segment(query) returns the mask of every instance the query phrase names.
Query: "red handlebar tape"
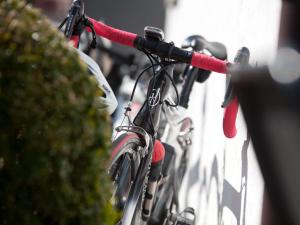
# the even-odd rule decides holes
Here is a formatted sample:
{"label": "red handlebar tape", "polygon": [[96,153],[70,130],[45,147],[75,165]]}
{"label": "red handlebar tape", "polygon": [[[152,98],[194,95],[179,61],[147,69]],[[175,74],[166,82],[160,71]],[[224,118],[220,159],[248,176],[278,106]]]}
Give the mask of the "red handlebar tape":
{"label": "red handlebar tape", "polygon": [[199,53],[194,52],[192,56],[191,65],[199,68],[207,70],[226,74],[227,72],[227,62],[210,56]]}
{"label": "red handlebar tape", "polygon": [[[116,42],[120,44],[132,47],[134,46],[134,40],[136,39],[137,35],[137,34],[132,33],[117,29],[116,29],[105,24],[101,22],[95,20],[91,18],[89,18],[89,21],[93,23],[96,34],[103,37],[108,39],[114,42]],[[89,32],[90,30],[91,32],[90,28],[87,28]]]}
{"label": "red handlebar tape", "polygon": [[223,120],[223,129],[224,135],[228,138],[232,138],[236,136],[237,132],[236,126],[235,124],[237,116],[238,110],[238,100],[236,96],[232,101],[225,109]]}
{"label": "red handlebar tape", "polygon": [[121,150],[123,146],[125,146],[127,142],[131,139],[133,139],[138,138],[137,134],[133,133],[127,133],[122,136],[119,136],[114,143],[113,149],[111,153],[110,159],[112,160],[114,157],[118,156],[118,154],[120,155]]}
{"label": "red handlebar tape", "polygon": [[[95,20],[89,17],[89,21],[93,23],[94,28],[97,35],[101,36],[110,40],[126,46],[134,47],[134,42],[137,37],[137,34],[132,33],[114,28],[107,25],[101,22]],[[227,62],[220,60],[219,59],[202,54],[198,53],[193,53],[193,55],[191,61],[191,65],[192,65],[199,68],[208,70],[220,73],[226,73],[227,71]],[[90,32],[92,30],[89,28],[86,29]]]}

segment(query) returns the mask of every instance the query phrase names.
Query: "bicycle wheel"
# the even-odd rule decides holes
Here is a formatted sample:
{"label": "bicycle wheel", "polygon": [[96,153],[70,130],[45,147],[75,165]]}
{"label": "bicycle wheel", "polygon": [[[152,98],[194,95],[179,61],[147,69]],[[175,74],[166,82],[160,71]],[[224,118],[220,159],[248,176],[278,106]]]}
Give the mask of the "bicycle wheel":
{"label": "bicycle wheel", "polygon": [[136,134],[132,133],[125,133],[121,135],[113,142],[112,147],[113,150],[111,156],[111,165],[109,169],[109,173],[114,183],[115,189],[114,191],[115,205],[119,210],[123,210],[130,190],[131,185],[135,177],[140,161],[140,155],[138,149],[142,144],[140,138]]}
{"label": "bicycle wheel", "polygon": [[123,211],[123,215],[121,220],[118,224],[127,225],[138,225],[142,224],[141,216],[142,198],[144,188],[147,181],[147,176],[151,159],[150,154],[148,154],[143,158],[138,148],[143,148],[143,144],[141,139],[137,135],[133,133],[125,133],[113,142],[112,161],[109,173],[113,179],[115,183],[116,190],[115,191],[115,197],[117,201],[117,207]]}
{"label": "bicycle wheel", "polygon": [[147,154],[141,161],[134,181],[133,181],[131,189],[123,211],[123,216],[121,222],[122,225],[144,225],[148,223],[144,221],[143,222],[142,217],[143,193],[144,195],[146,187],[148,180],[148,174],[150,169],[151,159],[151,154]]}

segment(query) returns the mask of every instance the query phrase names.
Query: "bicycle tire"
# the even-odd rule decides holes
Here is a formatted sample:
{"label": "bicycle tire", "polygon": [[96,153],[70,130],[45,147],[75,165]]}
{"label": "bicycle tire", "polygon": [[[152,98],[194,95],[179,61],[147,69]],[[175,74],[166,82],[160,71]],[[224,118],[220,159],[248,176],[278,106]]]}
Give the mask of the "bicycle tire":
{"label": "bicycle tire", "polygon": [[128,196],[132,180],[132,175],[133,177],[132,170],[132,160],[129,154],[125,152],[125,154],[122,158],[120,167],[118,173],[116,181],[115,179],[116,187],[114,193],[115,198],[116,202],[115,204],[118,210],[123,210],[124,207]]}
{"label": "bicycle tire", "polygon": [[[112,162],[110,167],[109,172],[112,177],[115,176],[116,185],[117,191],[122,191],[123,185],[125,183],[120,181],[123,179],[117,179],[116,177],[122,177],[126,176],[130,178],[131,184],[129,192],[124,206],[122,209],[123,215],[119,223],[121,225],[139,225],[142,223],[140,210],[142,205],[142,199],[149,169],[149,166],[151,162],[151,154],[147,154],[144,158],[138,150],[139,147],[144,147],[141,139],[134,133],[126,133],[123,134],[113,142]],[[119,167],[125,162],[127,170],[119,170],[125,167]],[[127,155],[131,155],[130,159],[128,158],[124,157]],[[129,177],[128,173],[132,174]],[[126,160],[122,162],[122,161],[125,158]],[[128,159],[129,159],[130,163],[128,163]]]}
{"label": "bicycle tire", "polygon": [[115,184],[114,196],[115,198],[115,205],[119,210],[123,210],[126,201],[128,196],[131,184],[135,176],[139,162],[140,157],[138,151],[138,147],[142,145],[140,138],[136,134],[132,133],[124,133],[117,138],[112,144],[111,165],[109,169],[109,173],[111,177]]}
{"label": "bicycle tire", "polygon": [[151,160],[151,156],[149,153],[147,156],[143,158],[141,162],[137,173],[128,197],[124,210],[123,209],[122,225],[139,225],[146,224],[146,222],[142,220],[141,209],[142,207],[143,195],[145,192],[146,185],[148,181],[148,174],[150,170]]}

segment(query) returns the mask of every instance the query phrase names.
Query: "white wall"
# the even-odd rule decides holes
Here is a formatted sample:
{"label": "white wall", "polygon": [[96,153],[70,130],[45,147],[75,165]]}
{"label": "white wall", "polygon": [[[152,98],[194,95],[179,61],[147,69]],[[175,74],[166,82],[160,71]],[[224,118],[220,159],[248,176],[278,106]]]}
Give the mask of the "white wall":
{"label": "white wall", "polygon": [[[197,225],[206,224],[210,225],[219,224],[229,225],[238,224],[256,225],[260,224],[263,188],[263,181],[256,160],[251,143],[248,138],[242,114],[239,112],[237,124],[238,128],[238,135],[233,139],[225,139],[222,129],[223,110],[220,106],[223,100],[225,89],[225,75],[214,73],[205,84],[196,84],[192,94],[189,112],[195,123],[194,142],[188,172],[184,180],[180,198],[181,207],[192,206],[197,212]],[[277,43],[279,16],[281,4],[279,0],[186,0],[179,0],[177,7],[167,9],[166,34],[167,40],[173,40],[178,46],[187,35],[199,34],[212,41],[219,41],[226,45],[228,52],[228,60],[232,61],[238,49],[243,46],[249,47],[251,55],[250,60],[253,65],[270,62],[273,58]]]}

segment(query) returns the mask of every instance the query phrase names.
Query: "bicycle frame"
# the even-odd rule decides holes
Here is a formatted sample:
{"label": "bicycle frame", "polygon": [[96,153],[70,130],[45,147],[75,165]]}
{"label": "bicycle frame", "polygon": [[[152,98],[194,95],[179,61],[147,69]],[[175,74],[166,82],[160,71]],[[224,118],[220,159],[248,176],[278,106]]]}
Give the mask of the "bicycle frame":
{"label": "bicycle frame", "polygon": [[[147,99],[145,101],[142,107],[136,116],[133,122],[136,126],[142,127],[148,133],[153,137],[156,136],[159,124],[163,104],[165,100],[167,100],[168,95],[171,84],[170,78],[173,78],[173,71],[174,65],[168,65],[166,69],[167,71],[163,69],[151,80],[148,89]],[[167,72],[171,77],[166,76]]]}

